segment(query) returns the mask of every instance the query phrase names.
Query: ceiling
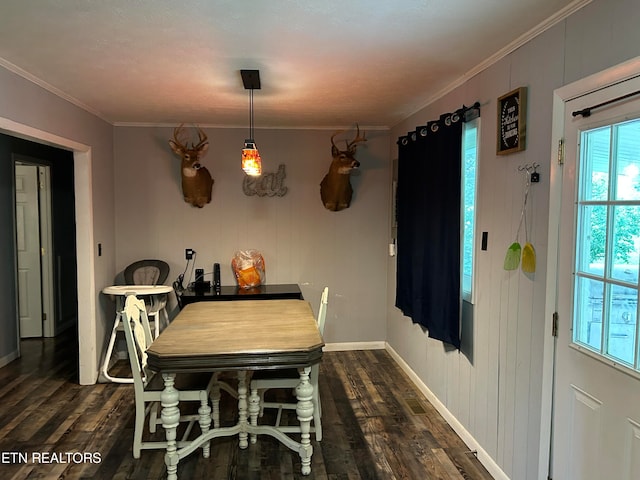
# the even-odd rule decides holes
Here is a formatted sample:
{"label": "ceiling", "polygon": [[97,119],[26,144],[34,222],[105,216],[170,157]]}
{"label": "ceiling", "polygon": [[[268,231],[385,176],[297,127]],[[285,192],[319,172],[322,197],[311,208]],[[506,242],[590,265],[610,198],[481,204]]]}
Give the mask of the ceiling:
{"label": "ceiling", "polygon": [[250,92],[243,87],[240,69],[260,69],[261,89],[254,91],[255,127],[333,128],[358,123],[369,128],[390,128],[538,33],[583,5],[590,0],[181,0],[2,0],[0,7],[0,64],[114,124],[164,125],[185,122],[209,126],[247,126]]}

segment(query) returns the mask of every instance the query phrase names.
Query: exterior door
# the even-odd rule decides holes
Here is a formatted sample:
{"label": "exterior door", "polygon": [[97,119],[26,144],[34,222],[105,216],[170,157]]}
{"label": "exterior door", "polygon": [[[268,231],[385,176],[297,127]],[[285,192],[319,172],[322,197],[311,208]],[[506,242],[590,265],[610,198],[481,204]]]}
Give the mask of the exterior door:
{"label": "exterior door", "polygon": [[558,322],[554,394],[551,478],[555,480],[636,480],[640,478],[640,365],[638,358],[638,282],[640,243],[640,95],[593,110],[590,116],[573,115],[577,111],[640,90],[640,80],[634,78],[565,103],[565,162],[563,167],[558,254],[557,298]]}
{"label": "exterior door", "polygon": [[43,336],[42,317],[41,265],[40,260],[41,254],[38,191],[38,174],[37,167],[32,165],[16,164],[15,168],[16,184],[16,241],[18,256],[18,304],[20,323],[20,338],[39,337]]}

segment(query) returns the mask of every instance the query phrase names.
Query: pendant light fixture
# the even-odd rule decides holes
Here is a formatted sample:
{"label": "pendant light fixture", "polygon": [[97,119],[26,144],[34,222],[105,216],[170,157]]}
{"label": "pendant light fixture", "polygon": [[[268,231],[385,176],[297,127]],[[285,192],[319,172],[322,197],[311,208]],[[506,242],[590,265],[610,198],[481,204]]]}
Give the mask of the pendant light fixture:
{"label": "pendant light fixture", "polygon": [[244,88],[250,90],[249,102],[250,106],[249,115],[249,138],[245,139],[244,146],[242,150],[242,169],[247,175],[254,176],[260,176],[262,172],[261,158],[254,140],[254,123],[253,100],[253,90],[261,88],[260,83],[259,70],[241,70],[241,74],[244,86]]}

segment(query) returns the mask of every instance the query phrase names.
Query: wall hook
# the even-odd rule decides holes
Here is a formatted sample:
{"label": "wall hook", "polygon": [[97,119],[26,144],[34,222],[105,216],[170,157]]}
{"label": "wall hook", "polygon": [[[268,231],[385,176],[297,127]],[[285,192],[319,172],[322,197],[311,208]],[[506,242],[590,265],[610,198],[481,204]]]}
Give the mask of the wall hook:
{"label": "wall hook", "polygon": [[532,164],[533,172],[531,172],[531,179],[530,179],[532,183],[538,183],[540,180],[540,175],[537,171],[537,169],[540,165],[536,163],[534,163]]}
{"label": "wall hook", "polygon": [[537,169],[540,165],[534,162],[535,163],[522,165],[518,166],[518,171],[524,171],[528,175],[530,183],[538,183],[540,180],[540,175],[537,171]]}

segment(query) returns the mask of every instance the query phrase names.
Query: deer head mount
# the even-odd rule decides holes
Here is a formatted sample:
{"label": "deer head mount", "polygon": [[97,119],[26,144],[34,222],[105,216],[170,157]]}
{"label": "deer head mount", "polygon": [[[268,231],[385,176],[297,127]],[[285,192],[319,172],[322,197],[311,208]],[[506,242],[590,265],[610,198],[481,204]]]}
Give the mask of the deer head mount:
{"label": "deer head mount", "polygon": [[171,148],[181,159],[181,168],[182,186],[184,201],[196,207],[201,208],[211,201],[211,194],[214,181],[206,167],[202,166],[200,161],[208,149],[209,144],[205,132],[199,127],[197,127],[198,137],[198,143],[192,143],[189,147],[187,139],[185,141],[186,134],[182,123],[179,127],[175,128],[173,138],[168,142]]}
{"label": "deer head mount", "polygon": [[361,136],[357,125],[357,132],[355,138],[351,141],[346,141],[346,150],[341,150],[334,144],[334,138],[343,131],[336,132],[331,136],[332,152],[333,158],[328,172],[323,179],[320,185],[321,198],[325,208],[331,211],[338,211],[349,207],[353,192],[350,182],[350,175],[353,169],[358,168],[361,164],[355,159],[355,155],[358,143],[366,141],[366,132]]}

